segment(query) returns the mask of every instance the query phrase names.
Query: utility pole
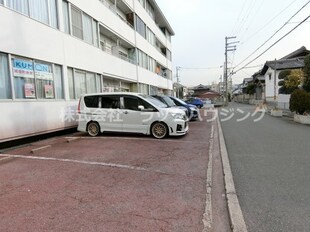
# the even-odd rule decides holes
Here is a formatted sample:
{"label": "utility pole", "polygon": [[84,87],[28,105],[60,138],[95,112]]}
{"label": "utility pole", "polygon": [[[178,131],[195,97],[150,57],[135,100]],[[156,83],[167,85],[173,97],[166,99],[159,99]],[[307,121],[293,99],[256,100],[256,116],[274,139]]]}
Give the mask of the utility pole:
{"label": "utility pole", "polygon": [[228,52],[237,50],[236,49],[236,45],[231,45],[234,44],[239,43],[239,41],[231,42],[228,41],[236,38],[236,36],[228,37],[226,35],[225,40],[225,55],[224,72],[224,81],[225,97],[225,106],[228,106]]}

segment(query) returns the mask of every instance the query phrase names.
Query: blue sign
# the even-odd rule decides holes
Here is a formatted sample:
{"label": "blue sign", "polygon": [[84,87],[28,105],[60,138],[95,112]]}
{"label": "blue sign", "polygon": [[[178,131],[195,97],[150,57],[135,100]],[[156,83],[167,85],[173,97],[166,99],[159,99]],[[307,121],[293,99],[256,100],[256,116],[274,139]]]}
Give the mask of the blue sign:
{"label": "blue sign", "polygon": [[28,70],[33,71],[33,63],[31,61],[27,61],[23,60],[14,59],[13,63],[13,67],[19,69]]}

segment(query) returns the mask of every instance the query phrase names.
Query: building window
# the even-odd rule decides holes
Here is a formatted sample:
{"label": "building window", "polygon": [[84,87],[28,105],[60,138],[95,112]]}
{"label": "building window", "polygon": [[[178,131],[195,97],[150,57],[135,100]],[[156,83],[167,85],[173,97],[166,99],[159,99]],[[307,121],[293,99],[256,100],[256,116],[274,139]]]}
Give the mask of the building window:
{"label": "building window", "polygon": [[35,80],[36,86],[37,98],[42,99],[53,99],[55,98],[54,93],[54,81],[53,74],[52,65],[50,64],[39,62],[35,62],[34,66],[35,74]]}
{"label": "building window", "polygon": [[62,2],[63,8],[63,12],[64,26],[64,30],[66,33],[70,34],[70,28],[69,13],[69,9],[68,2],[64,1]]}
{"label": "building window", "polygon": [[55,89],[55,93],[56,99],[64,99],[64,93],[63,82],[62,67],[59,65],[54,65],[54,75]]}
{"label": "building window", "polygon": [[156,40],[155,35],[148,27],[147,29],[147,39],[150,44],[154,46],[156,46]]}
{"label": "building window", "polygon": [[12,61],[13,74],[14,78],[14,83],[15,97],[18,99],[32,99],[36,98],[36,94],[35,81],[34,75],[33,62],[30,60],[23,59],[17,58],[13,58]]}
{"label": "building window", "polygon": [[166,55],[167,59],[171,61],[172,59],[172,55],[170,50],[166,49]]}
{"label": "building window", "polygon": [[[85,41],[90,44],[94,44],[97,48],[99,46],[98,31],[98,22],[88,15],[76,7],[72,6],[71,7],[71,23],[72,35]],[[63,1],[63,9],[64,27],[64,31],[69,34],[70,34],[70,19],[69,14],[68,3],[65,1]]]}
{"label": "building window", "polygon": [[52,26],[54,28],[58,28],[58,19],[57,15],[58,17],[57,6],[57,0],[49,0],[49,10],[50,22],[50,26]]}
{"label": "building window", "polygon": [[136,17],[136,30],[139,34],[145,38],[146,38],[146,26],[144,22],[137,16]]}
{"label": "building window", "polygon": [[145,8],[146,2],[146,0],[138,0],[143,7],[144,8]]}
{"label": "building window", "polygon": [[6,6],[30,17],[43,23],[50,25],[51,27],[58,28],[57,11],[57,7],[56,0],[7,0],[6,2]]}
{"label": "building window", "polygon": [[75,97],[78,98],[83,94],[87,93],[86,92],[86,73],[82,71],[79,71],[75,70],[74,75],[75,92]]}
{"label": "building window", "polygon": [[6,1],[7,7],[8,7],[17,11],[23,14],[28,15],[29,15],[28,1],[14,0],[8,0]]}
{"label": "building window", "polygon": [[9,71],[8,63],[8,59],[7,55],[3,54],[0,53],[0,99],[10,99],[12,98],[11,91],[11,87]]}
{"label": "building window", "polygon": [[101,78],[102,80],[101,75],[97,74],[96,77],[96,91],[97,93],[102,92],[102,84],[101,80]]}
{"label": "building window", "polygon": [[92,73],[87,72],[86,75],[86,87],[87,93],[94,93],[98,92],[96,90],[96,80],[95,75],[96,74]]}
{"label": "building window", "polygon": [[72,32],[73,36],[74,36],[78,38],[83,39],[83,33],[82,16],[82,12],[78,9],[72,6],[71,9],[72,27]]}
{"label": "building window", "polygon": [[148,69],[148,57],[145,53],[138,49],[138,64],[139,66],[144,68],[147,69]]}
{"label": "building window", "polygon": [[83,13],[83,21],[82,19],[83,27],[83,35],[84,41],[85,41],[90,44],[93,44],[93,31],[92,18],[86,14]]}
{"label": "building window", "polygon": [[101,75],[81,70],[77,70],[70,68],[68,68],[68,75],[69,91],[69,95],[70,99],[78,99],[81,95],[82,94],[91,93],[102,92],[101,83]]}
{"label": "building window", "polygon": [[29,0],[29,3],[30,17],[35,19],[46,24],[50,23],[49,22],[48,15],[48,9],[47,0]]}
{"label": "building window", "polygon": [[156,70],[156,62],[153,58],[149,57],[148,58],[148,68],[151,72],[155,72]]}
{"label": "building window", "polygon": [[62,79],[61,66],[39,61],[35,61],[28,59],[14,57],[12,60],[12,70],[14,81],[15,98],[20,99],[56,99],[64,99],[63,88],[63,83]]}
{"label": "building window", "polygon": [[154,21],[155,19],[155,11],[153,7],[148,0],[146,2],[146,10],[147,12]]}
{"label": "building window", "polygon": [[69,88],[69,98],[71,99],[75,99],[74,83],[73,70],[72,68],[68,68],[67,71],[68,80]]}

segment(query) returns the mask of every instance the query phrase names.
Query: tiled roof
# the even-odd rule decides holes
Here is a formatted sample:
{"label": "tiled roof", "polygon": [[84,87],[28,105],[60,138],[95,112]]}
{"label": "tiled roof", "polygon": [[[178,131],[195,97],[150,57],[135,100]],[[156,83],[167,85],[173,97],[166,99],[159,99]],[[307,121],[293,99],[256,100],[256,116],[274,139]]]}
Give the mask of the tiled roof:
{"label": "tiled roof", "polygon": [[294,69],[303,68],[304,66],[304,60],[302,59],[297,58],[295,59],[280,60],[272,61],[267,61],[264,66],[262,70],[262,75],[264,75],[268,69],[269,67],[274,70]]}

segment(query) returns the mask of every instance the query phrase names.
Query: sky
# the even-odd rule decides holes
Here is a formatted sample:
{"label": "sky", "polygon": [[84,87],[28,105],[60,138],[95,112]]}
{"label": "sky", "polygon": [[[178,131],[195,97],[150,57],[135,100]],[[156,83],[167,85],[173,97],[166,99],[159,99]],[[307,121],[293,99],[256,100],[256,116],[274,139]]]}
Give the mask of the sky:
{"label": "sky", "polygon": [[[198,0],[155,0],[176,34],[172,38],[172,56],[174,81],[176,81],[176,67],[180,67],[179,77],[180,83],[186,86],[195,86],[199,84],[205,85],[220,81],[221,76],[223,76],[223,66],[225,58],[225,37],[232,37],[236,36],[238,38],[229,40],[231,42],[236,42],[236,51],[228,52],[228,67],[236,67],[232,70],[236,71],[257,57],[283,36],[295,27],[303,20],[310,15],[310,3],[306,5],[310,0]],[[303,46],[310,50],[310,19],[308,19],[265,53],[250,64],[246,65],[249,67],[257,66],[258,67],[242,69],[231,77],[234,84],[242,83],[243,79],[250,77],[262,67],[267,60],[279,59]],[[301,9],[305,4],[306,6],[290,20],[291,17]],[[265,42],[274,34],[275,34],[266,44]],[[276,33],[281,27],[283,27],[280,31]],[[253,53],[247,60],[246,58]]]}

